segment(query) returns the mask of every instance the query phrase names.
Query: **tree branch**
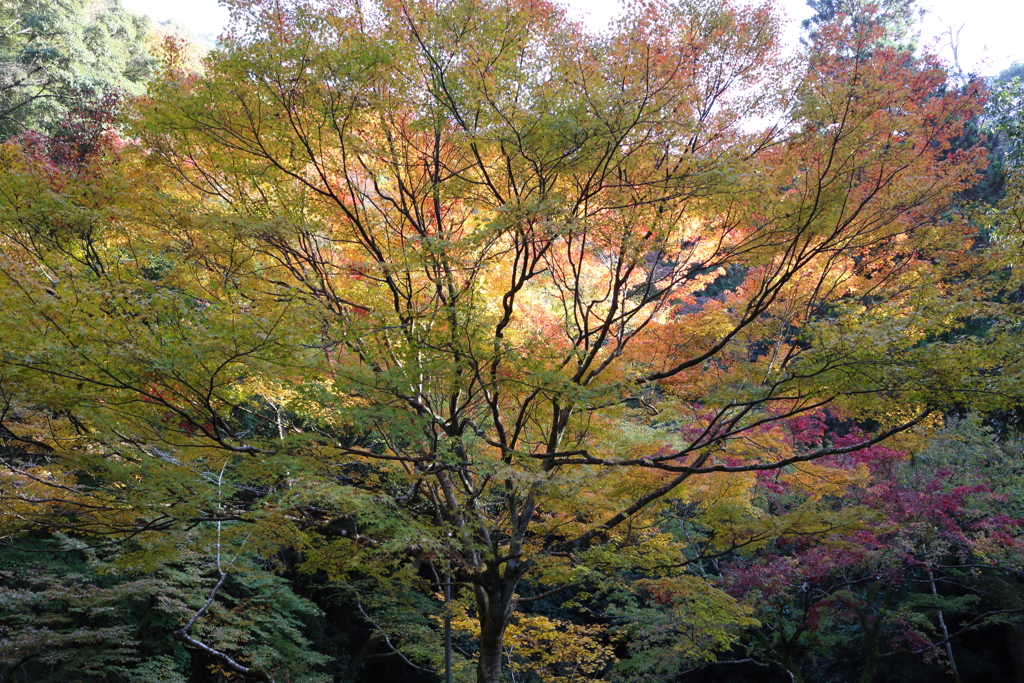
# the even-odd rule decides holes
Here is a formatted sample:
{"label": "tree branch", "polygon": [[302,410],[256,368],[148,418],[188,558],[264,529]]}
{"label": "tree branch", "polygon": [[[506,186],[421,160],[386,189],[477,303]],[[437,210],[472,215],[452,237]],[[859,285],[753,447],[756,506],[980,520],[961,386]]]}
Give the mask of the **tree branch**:
{"label": "tree branch", "polygon": [[266,683],[275,683],[265,670],[259,667],[247,667],[239,663],[225,653],[219,651],[194,638],[189,634],[189,630],[195,623],[209,608],[213,603],[219,590],[228,576],[228,571],[222,571],[217,582],[211,591],[205,603],[189,620],[182,628],[174,632],[178,638],[204,652],[219,659],[236,672],[256,678]]}

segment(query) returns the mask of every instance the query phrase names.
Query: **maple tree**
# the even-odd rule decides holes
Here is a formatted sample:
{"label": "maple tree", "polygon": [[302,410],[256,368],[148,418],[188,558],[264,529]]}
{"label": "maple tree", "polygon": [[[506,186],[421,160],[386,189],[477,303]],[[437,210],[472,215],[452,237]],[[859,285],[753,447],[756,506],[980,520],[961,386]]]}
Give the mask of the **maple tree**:
{"label": "maple tree", "polygon": [[[1024,611],[1011,574],[1021,561],[1022,536],[1021,497],[1015,479],[1019,467],[1020,443],[998,440],[974,420],[951,425],[926,442],[913,458],[878,445],[851,455],[819,461],[818,469],[762,477],[756,488],[758,517],[751,515],[737,526],[763,527],[767,523],[779,531],[768,542],[750,553],[737,555],[716,569],[730,592],[757,606],[759,623],[749,644],[753,654],[781,667],[795,681],[807,680],[805,666],[828,666],[836,661],[836,647],[850,647],[853,633],[859,681],[874,681],[883,662],[896,656],[923,656],[927,662],[939,659],[959,681],[952,640],[972,629],[1002,621]],[[796,438],[818,438],[826,432],[821,416],[792,427]],[[854,431],[842,439],[859,438]]]}
{"label": "maple tree", "polygon": [[[405,618],[436,591],[449,627],[476,620],[475,677],[481,683],[500,681],[508,628],[519,634],[511,662],[563,681],[573,645],[558,630],[590,638],[589,628],[516,613],[533,602],[585,584],[608,603],[636,666],[673,672],[735,643],[752,610],[687,571],[693,542],[660,526],[680,505],[707,505],[724,529],[760,474],[858,453],[918,428],[933,427],[944,408],[994,410],[1017,402],[1020,368],[1012,310],[987,296],[988,251],[967,252],[973,231],[946,210],[984,165],[980,151],[950,146],[983,100],[978,88],[948,92],[940,65],[878,46],[878,25],[824,25],[804,62],[782,56],[770,7],[746,9],[708,2],[638,4],[603,35],[592,35],[545,2],[280,3],[233,2],[233,25],[201,76],[169,64],[163,78],[136,107],[130,144],[104,127],[70,126],[66,137],[24,139],[0,148],[1,317],[18,340],[2,353],[3,534],[57,530],[130,547],[118,566],[136,569],[171,563],[187,548],[216,568],[211,592],[194,596],[177,638],[230,671],[269,680],[278,672],[241,643],[204,639],[201,629],[225,584],[250,557],[272,561],[289,547],[297,570],[348,582],[352,602],[408,666],[437,672],[443,667],[432,622]],[[790,423],[824,409],[871,427],[850,439],[791,439]],[[983,314],[994,320],[986,336],[960,334],[964,321]],[[726,552],[767,539],[768,529],[701,553]],[[596,676],[615,659],[603,650],[576,673]]]}

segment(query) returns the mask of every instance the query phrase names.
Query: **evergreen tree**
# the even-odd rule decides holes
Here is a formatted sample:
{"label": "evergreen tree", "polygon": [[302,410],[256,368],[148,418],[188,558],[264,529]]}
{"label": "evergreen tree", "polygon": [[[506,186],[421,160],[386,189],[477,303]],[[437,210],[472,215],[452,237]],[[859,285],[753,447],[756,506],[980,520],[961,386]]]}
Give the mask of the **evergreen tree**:
{"label": "evergreen tree", "polygon": [[882,30],[881,45],[910,50],[914,50],[919,34],[919,23],[925,11],[918,7],[916,0],[807,0],[807,5],[814,11],[814,15],[802,22],[803,29],[807,30],[809,42],[816,40],[822,27],[831,23],[839,16],[845,16],[857,25],[879,26]]}
{"label": "evergreen tree", "polygon": [[118,92],[140,94],[156,62],[145,44],[151,28],[149,18],[124,10],[116,0],[3,0],[0,4],[0,141],[29,129],[52,132],[64,121],[69,110],[81,107],[83,103]]}

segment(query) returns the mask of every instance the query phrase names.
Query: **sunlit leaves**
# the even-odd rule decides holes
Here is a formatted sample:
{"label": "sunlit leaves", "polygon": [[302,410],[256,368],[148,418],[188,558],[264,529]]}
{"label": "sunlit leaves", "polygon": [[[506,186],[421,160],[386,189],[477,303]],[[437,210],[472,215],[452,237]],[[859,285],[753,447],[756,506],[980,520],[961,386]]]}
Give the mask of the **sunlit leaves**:
{"label": "sunlit leaves", "polygon": [[[754,552],[790,536],[848,537],[874,520],[862,507],[829,507],[840,496],[868,488],[870,464],[857,456],[952,404],[984,407],[1013,402],[1012,335],[964,338],[956,330],[972,315],[1005,312],[964,281],[966,269],[992,272],[987,250],[956,264],[972,233],[945,211],[981,166],[980,153],[950,147],[981,103],[979,91],[948,92],[939,67],[884,48],[850,55],[848,26],[824,27],[805,64],[780,58],[772,12],[703,2],[637,6],[601,35],[591,35],[547,2],[234,2],[234,23],[200,75],[172,68],[135,107],[131,145],[109,136],[87,162],[68,168],[44,145],[3,148],[12,170],[0,178],[3,319],[19,344],[4,349],[4,386],[26,455],[10,465],[38,473],[10,503],[12,525],[49,523],[82,533],[138,537],[140,562],[150,569],[172,558],[175,542],[217,560],[255,556],[273,564],[289,549],[295,570],[351,583],[372,627],[415,666],[436,662],[430,613],[443,583],[476,606],[480,681],[496,682],[509,640],[518,640],[510,665],[567,681],[575,658],[579,675],[602,676],[612,660],[596,624],[561,625],[540,613],[515,619],[523,580],[566,595],[582,614],[594,614],[589,598],[615,596],[618,611],[602,620],[636,645],[637,657],[667,672],[731,646],[750,613],[694,573],[697,563],[736,551]],[[43,501],[40,487],[67,491],[70,503]],[[771,486],[786,492],[774,510],[762,507]],[[593,641],[589,660],[574,648]]]}

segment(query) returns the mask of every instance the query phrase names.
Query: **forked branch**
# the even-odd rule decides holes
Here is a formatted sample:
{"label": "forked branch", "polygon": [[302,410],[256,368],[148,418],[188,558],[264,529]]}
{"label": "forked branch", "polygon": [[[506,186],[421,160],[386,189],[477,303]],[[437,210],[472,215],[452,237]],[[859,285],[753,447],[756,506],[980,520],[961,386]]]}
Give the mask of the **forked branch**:
{"label": "forked branch", "polygon": [[226,653],[217,650],[194,638],[189,632],[191,628],[196,622],[209,608],[215,600],[217,594],[228,576],[228,571],[221,571],[219,578],[202,607],[196,612],[182,628],[174,632],[177,637],[186,643],[220,660],[234,671],[257,679],[266,683],[275,683],[269,674],[263,669],[259,667],[247,667],[239,663]]}

